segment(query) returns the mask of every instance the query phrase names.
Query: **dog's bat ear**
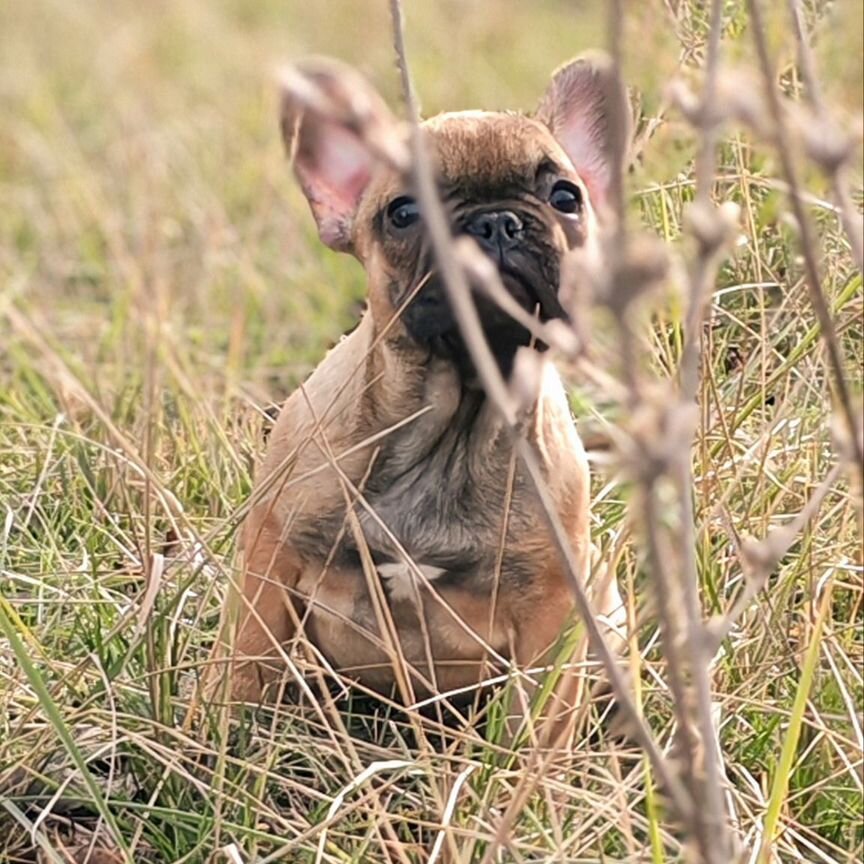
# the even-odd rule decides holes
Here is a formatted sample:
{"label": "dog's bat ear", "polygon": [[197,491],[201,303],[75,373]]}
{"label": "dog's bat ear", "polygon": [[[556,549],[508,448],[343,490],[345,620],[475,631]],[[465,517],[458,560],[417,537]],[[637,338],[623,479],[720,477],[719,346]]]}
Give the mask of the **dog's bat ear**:
{"label": "dog's bat ear", "polygon": [[[592,54],[578,58],[563,65],[555,72],[536,112],[536,118],[549,127],[588,189],[594,208],[606,205],[610,186],[612,166],[610,157],[611,147],[616,145],[611,136],[616,125],[623,140],[617,145],[629,149],[631,130],[631,113],[626,93],[616,83],[609,58],[601,54]],[[621,112],[618,124],[609,122],[613,112]]]}
{"label": "dog's bat ear", "polygon": [[362,76],[350,67],[332,60],[315,58],[285,69],[281,75],[281,129],[286,148],[294,163],[295,172],[315,218],[322,242],[339,251],[352,251],[352,226],[358,204],[377,165],[385,161],[402,171],[407,163],[407,151],[403,129],[378,94]]}

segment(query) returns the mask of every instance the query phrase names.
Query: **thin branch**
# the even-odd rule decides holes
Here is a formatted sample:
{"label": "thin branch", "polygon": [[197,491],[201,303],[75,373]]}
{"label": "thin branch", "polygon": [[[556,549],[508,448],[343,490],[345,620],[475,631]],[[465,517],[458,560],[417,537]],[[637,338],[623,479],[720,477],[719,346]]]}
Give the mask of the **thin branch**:
{"label": "thin branch", "polygon": [[[699,576],[695,553],[695,518],[693,500],[693,476],[691,460],[692,443],[673,461],[672,473],[680,503],[680,587],[684,602],[687,650],[692,688],[695,692],[695,718],[703,749],[703,777],[694,777],[691,792],[697,804],[693,827],[705,861],[726,862],[732,853],[723,798],[724,768],[712,717],[711,656],[706,650],[705,627],[699,594]],[[714,207],[711,197],[716,171],[716,154],[719,120],[715,112],[723,6],[722,0],[712,0],[710,26],[700,116],[700,146],[696,162],[696,199],[693,205],[696,218],[690,218],[698,244],[698,252],[690,270],[690,295],[680,376],[682,407],[686,409],[695,402],[699,387],[699,362],[702,351],[702,330],[719,262],[719,254],[729,233],[722,214]],[[686,702],[677,707],[684,714],[689,706]],[[689,723],[689,717],[680,716],[681,723]]]}
{"label": "thin branch", "polygon": [[488,397],[500,413],[513,438],[517,452],[534,486],[573,593],[577,609],[585,626],[590,644],[602,665],[620,709],[632,725],[634,736],[647,754],[658,777],[681,815],[688,819],[693,808],[690,799],[679,780],[671,771],[633,700],[622,671],[598,624],[569,541],[556,510],[534,449],[519,432],[515,406],[485,338],[466,275],[453,251],[453,240],[445,211],[438,195],[433,168],[428,154],[406,56],[402,10],[399,0],[390,1],[396,52],[412,129],[412,165],[417,194],[430,240],[453,311],[481,382]]}
{"label": "thin branch", "polygon": [[744,587],[727,612],[708,624],[709,643],[707,649],[709,653],[714,653],[761,590],[765,587],[772,572],[788,552],[808,522],[816,516],[824,498],[833,487],[841,472],[841,467],[838,463],[831,470],[800,511],[784,525],[774,529],[761,541],[746,541],[742,544],[741,555],[745,578]]}
{"label": "thin branch", "polygon": [[612,109],[606,119],[609,131],[608,140],[608,154],[610,161],[610,182],[609,197],[615,220],[616,243],[625,241],[626,227],[624,192],[624,174],[626,166],[628,127],[629,120],[626,101],[623,97],[624,92],[621,70],[624,12],[622,0],[611,0],[610,11],[608,18],[608,41],[612,64],[612,74],[606,77],[605,84],[607,89],[606,102]]}
{"label": "thin branch", "polygon": [[[843,227],[849,241],[853,256],[859,270],[864,270],[864,221],[855,208],[849,193],[849,185],[846,181],[847,160],[843,158],[817,159],[830,178],[834,197]],[[805,29],[800,0],[788,0],[798,46],[799,67],[805,84],[805,96],[816,116],[821,136],[825,129],[833,131],[835,137],[841,135],[840,129],[836,129],[824,100],[815,70],[815,63]],[[845,149],[848,157],[851,149],[845,141],[839,141],[836,148],[839,154]]]}
{"label": "thin branch", "polygon": [[768,52],[760,3],[756,0],[747,0],[751,16],[751,29],[762,75],[766,100],[774,128],[774,142],[785,179],[789,187],[789,198],[795,220],[798,225],[808,293],[819,323],[822,336],[828,351],[836,392],[848,429],[853,460],[859,473],[864,471],[864,452],[860,435],[860,419],[853,406],[851,396],[844,372],[842,355],[828,304],[822,290],[817,261],[816,245],[812,227],[802,200],[797,174],[788,142],[785,117],[775,81],[775,73]]}

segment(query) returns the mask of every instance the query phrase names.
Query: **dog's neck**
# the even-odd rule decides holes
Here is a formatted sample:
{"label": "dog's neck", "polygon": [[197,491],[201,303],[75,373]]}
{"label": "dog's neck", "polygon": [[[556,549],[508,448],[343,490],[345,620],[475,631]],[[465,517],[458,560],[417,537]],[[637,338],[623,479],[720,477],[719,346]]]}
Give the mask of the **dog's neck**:
{"label": "dog's neck", "polygon": [[[375,347],[370,353],[369,372],[373,370],[387,381],[389,389],[404,389],[403,397],[416,398],[427,391],[436,404],[446,404],[455,410],[456,404],[455,394],[474,395],[479,403],[484,401],[484,390],[475,371],[467,349],[454,347],[452,351],[436,350],[426,345],[418,344],[403,331],[388,333],[382,338],[376,324],[370,321],[371,344]],[[502,372],[506,380],[513,365],[509,361]],[[495,347],[490,345],[494,358],[499,359]],[[360,326],[370,317],[367,312]],[[453,342],[459,341],[454,337]]]}
{"label": "dog's neck", "polygon": [[[379,439],[365,479],[364,489],[367,500],[408,552],[419,562],[447,568],[466,568],[477,564],[491,540],[477,530],[465,531],[466,512],[481,512],[485,506],[498,513],[495,496],[503,492],[502,479],[507,477],[513,449],[505,423],[482,390],[466,386],[455,363],[441,357],[406,355],[404,346],[382,340],[369,352],[365,380],[379,379],[376,387],[367,387],[360,413],[369,435],[389,431]],[[399,560],[398,553],[376,519],[360,514],[364,534],[376,560]]]}
{"label": "dog's neck", "polygon": [[[355,450],[359,441],[370,442],[356,457],[352,475],[376,516],[363,509],[359,516],[366,540],[377,562],[399,559],[390,532],[417,561],[439,567],[464,569],[484,560],[500,539],[500,524],[474,520],[477,514],[501,512],[509,487],[518,491],[526,481],[516,466],[510,430],[493,403],[478,389],[465,385],[455,364],[440,357],[410,353],[398,339],[390,341],[378,331],[368,312],[354,331],[338,347],[332,365],[344,370],[352,386],[338,393],[329,439],[337,452],[344,444]],[[578,447],[564,391],[551,363],[546,364],[539,400],[524,415],[524,434],[541,439],[552,461]],[[304,555],[325,557],[343,524],[342,496],[334,494],[331,530],[325,530],[319,513],[308,526],[296,525],[293,537]],[[318,382],[323,399],[330,388]]]}
{"label": "dog's neck", "polygon": [[[368,327],[369,351],[366,363],[364,404],[361,412],[371,432],[378,432],[404,424],[386,438],[382,454],[394,463],[390,468],[398,473],[403,454],[410,454],[414,463],[437,449],[456,446],[476,437],[484,446],[471,448],[477,454],[490,454],[501,446],[508,437],[504,422],[481,388],[464,376],[464,369],[454,360],[437,356],[420,347],[408,344],[403,339],[376,339],[376,328],[367,313],[358,329]],[[381,382],[375,386],[368,386],[375,379]]]}

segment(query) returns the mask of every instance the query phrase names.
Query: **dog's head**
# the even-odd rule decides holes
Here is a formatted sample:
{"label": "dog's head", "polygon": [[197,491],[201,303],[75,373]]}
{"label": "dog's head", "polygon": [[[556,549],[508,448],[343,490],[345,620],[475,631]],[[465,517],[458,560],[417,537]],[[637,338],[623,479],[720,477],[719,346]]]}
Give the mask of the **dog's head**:
{"label": "dog's head", "polygon": [[[422,124],[436,165],[440,193],[455,235],[471,235],[498,268],[503,284],[523,308],[545,320],[567,316],[559,300],[560,263],[569,250],[596,242],[598,215],[605,207],[610,185],[608,75],[603,60],[577,59],[557,70],[533,115],[478,111],[443,113]],[[384,327],[400,309],[399,321],[387,333],[392,344],[421,349],[463,363],[466,352],[436,268],[406,163],[406,132],[370,85],[350,68],[330,61],[314,61],[289,70],[282,85],[282,131],[298,177],[316,220],[321,238],[330,248],[352,253],[363,263],[369,277],[369,310],[378,327]],[[488,300],[476,298],[490,345],[506,371],[518,346],[529,344],[529,332]]]}

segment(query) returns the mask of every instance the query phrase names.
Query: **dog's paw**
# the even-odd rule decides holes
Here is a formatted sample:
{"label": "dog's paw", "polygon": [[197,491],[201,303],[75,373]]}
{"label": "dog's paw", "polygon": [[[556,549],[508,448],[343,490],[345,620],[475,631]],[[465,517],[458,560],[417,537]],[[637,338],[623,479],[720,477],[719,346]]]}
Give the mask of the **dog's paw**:
{"label": "dog's paw", "polygon": [[[378,565],[376,569],[383,580],[389,597],[394,601],[414,601],[416,594],[415,585],[423,581],[417,575],[414,568],[403,562],[391,562]],[[446,572],[445,569],[429,565],[418,564],[417,567],[426,581],[432,582]]]}

